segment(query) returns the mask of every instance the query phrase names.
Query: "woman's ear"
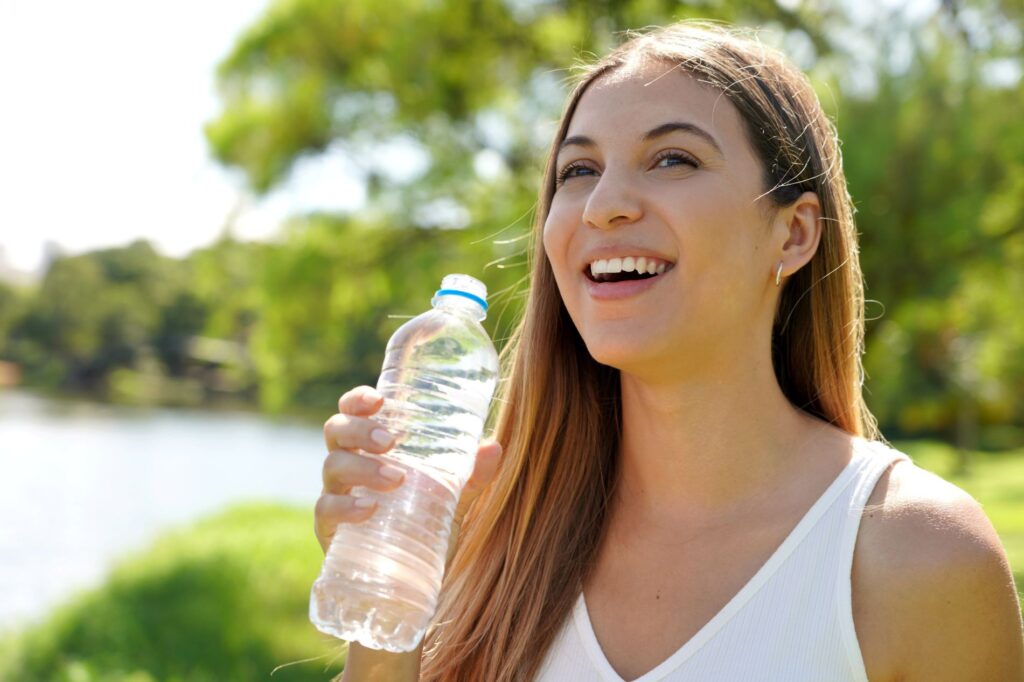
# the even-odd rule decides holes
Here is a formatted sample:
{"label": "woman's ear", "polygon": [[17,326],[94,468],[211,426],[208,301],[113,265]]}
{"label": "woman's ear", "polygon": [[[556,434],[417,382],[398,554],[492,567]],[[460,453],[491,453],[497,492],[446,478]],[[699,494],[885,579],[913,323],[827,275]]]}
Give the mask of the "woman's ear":
{"label": "woman's ear", "polygon": [[787,276],[792,275],[810,261],[817,249],[821,236],[821,210],[820,201],[816,193],[808,191],[803,193],[791,204],[780,209],[775,219],[774,229],[781,234],[784,239],[778,258],[784,262],[783,274]]}

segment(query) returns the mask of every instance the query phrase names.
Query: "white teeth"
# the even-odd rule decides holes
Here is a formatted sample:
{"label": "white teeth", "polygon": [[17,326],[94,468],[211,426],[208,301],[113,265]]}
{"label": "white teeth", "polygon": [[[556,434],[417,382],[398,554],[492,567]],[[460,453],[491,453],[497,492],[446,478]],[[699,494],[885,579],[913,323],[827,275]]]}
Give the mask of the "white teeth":
{"label": "white teeth", "polygon": [[590,265],[590,272],[592,276],[603,274],[635,271],[640,274],[663,274],[667,268],[668,263],[653,258],[628,256],[616,258],[594,260]]}

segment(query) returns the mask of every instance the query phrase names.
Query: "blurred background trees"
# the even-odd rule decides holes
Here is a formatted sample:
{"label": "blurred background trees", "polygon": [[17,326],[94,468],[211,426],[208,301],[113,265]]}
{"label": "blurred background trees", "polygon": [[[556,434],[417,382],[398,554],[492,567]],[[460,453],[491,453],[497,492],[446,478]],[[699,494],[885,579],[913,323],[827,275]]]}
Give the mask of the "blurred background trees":
{"label": "blurred background trees", "polygon": [[366,200],[357,211],[293,215],[273,243],[242,243],[226,232],[216,243],[179,260],[163,257],[144,243],[53,260],[41,284],[29,290],[0,285],[0,358],[20,364],[26,384],[87,391],[121,400],[189,404],[231,399],[274,411],[304,408],[328,413],[343,388],[375,380],[387,338],[402,321],[424,309],[444,273],[461,271],[481,277],[492,291],[492,312],[485,324],[500,343],[506,338],[524,298],[530,224],[543,163],[574,64],[615,45],[620,31],[693,16],[763,27],[762,40],[782,47],[811,77],[843,140],[844,163],[855,202],[868,290],[867,398],[889,437],[932,435],[970,446],[1007,446],[1023,442],[1024,407],[1024,128],[1020,124],[1023,9],[1010,0],[946,0],[940,3],[732,2],[485,0],[466,2],[280,0],[244,33],[218,70],[223,109],[205,128],[211,150],[221,162],[243,174],[252,190],[262,194],[282,184],[300,160],[340,153],[365,182]]}

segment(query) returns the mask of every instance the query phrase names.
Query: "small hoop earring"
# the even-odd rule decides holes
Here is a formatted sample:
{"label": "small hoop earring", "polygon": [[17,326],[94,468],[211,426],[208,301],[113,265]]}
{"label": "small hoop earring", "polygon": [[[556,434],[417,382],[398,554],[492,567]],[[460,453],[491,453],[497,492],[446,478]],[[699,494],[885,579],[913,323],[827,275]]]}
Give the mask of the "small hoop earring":
{"label": "small hoop earring", "polygon": [[776,274],[775,281],[776,286],[780,286],[780,282],[781,274],[783,267],[783,262],[780,261],[778,267]]}

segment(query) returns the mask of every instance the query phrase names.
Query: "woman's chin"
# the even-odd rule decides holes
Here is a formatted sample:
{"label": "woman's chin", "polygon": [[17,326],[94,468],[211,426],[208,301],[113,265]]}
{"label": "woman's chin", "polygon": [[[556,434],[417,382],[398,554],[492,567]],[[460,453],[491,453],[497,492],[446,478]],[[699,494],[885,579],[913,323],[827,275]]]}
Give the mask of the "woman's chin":
{"label": "woman's chin", "polygon": [[624,340],[620,343],[612,343],[612,339],[605,338],[586,342],[589,353],[598,363],[612,367],[621,371],[630,372],[639,371],[643,368],[647,368],[657,363],[657,358],[651,343],[643,343],[640,339]]}

